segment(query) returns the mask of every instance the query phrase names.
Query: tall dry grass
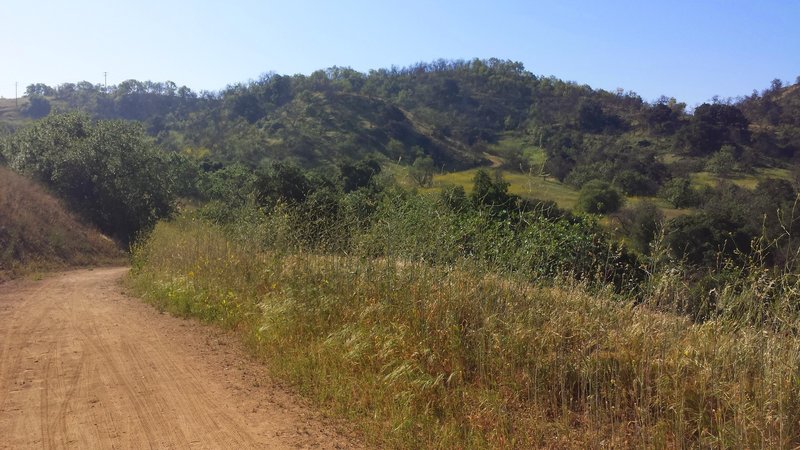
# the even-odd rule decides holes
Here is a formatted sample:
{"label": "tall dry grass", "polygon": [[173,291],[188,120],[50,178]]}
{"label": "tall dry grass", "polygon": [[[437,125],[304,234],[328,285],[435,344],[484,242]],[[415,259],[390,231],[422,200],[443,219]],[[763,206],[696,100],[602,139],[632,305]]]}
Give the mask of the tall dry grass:
{"label": "tall dry grass", "polygon": [[237,330],[268,363],[275,375],[294,382],[305,395],[360,424],[369,440],[382,446],[401,448],[790,448],[800,445],[800,339],[794,334],[723,320],[694,323],[682,317],[583,289],[580,285],[562,283],[560,287],[541,288],[493,274],[464,263],[434,266],[402,260],[317,255],[299,251],[285,252],[260,250],[256,233],[233,242],[223,230],[203,222],[189,219],[157,226],[151,238],[134,250],[133,286],[159,307],[179,314],[194,316]]}
{"label": "tall dry grass", "polygon": [[72,214],[54,197],[36,183],[0,165],[0,279],[25,270],[97,264],[124,261],[125,257],[116,244],[92,228],[82,223]]}

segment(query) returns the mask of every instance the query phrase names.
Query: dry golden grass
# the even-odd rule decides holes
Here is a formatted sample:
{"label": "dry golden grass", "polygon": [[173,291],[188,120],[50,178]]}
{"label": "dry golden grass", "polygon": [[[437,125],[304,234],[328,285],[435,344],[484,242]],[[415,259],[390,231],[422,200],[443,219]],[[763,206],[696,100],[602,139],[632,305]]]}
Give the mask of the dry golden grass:
{"label": "dry golden grass", "polygon": [[15,101],[15,99],[10,99],[0,98],[0,121],[1,123],[13,126],[18,126],[30,121],[30,117],[25,117],[20,111],[28,105],[28,99],[24,97]]}
{"label": "dry golden grass", "polygon": [[124,261],[125,256],[116,243],[92,228],[82,223],[42,187],[30,180],[4,167],[0,167],[0,280],[29,270],[48,269],[63,267],[99,264]]}
{"label": "dry golden grass", "polygon": [[368,439],[380,447],[405,448],[796,448],[800,443],[800,337],[755,326],[736,326],[721,320],[697,324],[671,312],[659,312],[674,289],[667,279],[657,282],[658,289],[641,304],[601,293],[590,294],[578,284],[546,289],[467,266],[438,267],[411,261],[342,256],[260,250],[256,230],[243,243],[231,239],[223,230],[194,219],[158,225],[152,237],[134,251],[133,284],[159,307],[235,329],[267,360],[276,376],[289,380],[312,399],[360,424]]}

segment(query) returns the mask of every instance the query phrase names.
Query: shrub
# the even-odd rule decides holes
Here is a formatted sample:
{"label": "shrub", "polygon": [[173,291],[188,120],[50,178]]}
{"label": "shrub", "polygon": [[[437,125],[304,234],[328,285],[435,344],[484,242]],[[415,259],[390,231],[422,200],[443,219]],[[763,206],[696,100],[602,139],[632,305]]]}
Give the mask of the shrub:
{"label": "shrub", "polygon": [[658,193],[659,197],[663,198],[672,204],[676,208],[687,208],[699,206],[700,199],[696,192],[691,187],[691,181],[687,178],[674,178],[664,184]]}
{"label": "shrub", "polygon": [[600,180],[591,180],[582,186],[577,202],[577,209],[588,213],[605,214],[617,211],[621,207],[624,202],[622,195],[607,182]]}
{"label": "shrub", "polygon": [[76,211],[107,233],[127,243],[141,230],[148,228],[160,218],[168,216],[173,211],[175,183],[168,156],[157,149],[139,124],[122,121],[103,121],[93,122],[84,114],[71,114],[50,116],[18,132],[9,139],[5,151],[11,166],[38,179],[48,185]]}

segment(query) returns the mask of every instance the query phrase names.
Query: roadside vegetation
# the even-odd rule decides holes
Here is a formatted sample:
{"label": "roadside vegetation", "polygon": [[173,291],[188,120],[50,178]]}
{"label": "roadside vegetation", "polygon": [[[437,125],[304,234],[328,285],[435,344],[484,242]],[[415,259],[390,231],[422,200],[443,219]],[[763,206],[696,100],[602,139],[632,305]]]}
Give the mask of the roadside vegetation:
{"label": "roadside vegetation", "polygon": [[477,172],[469,195],[455,187],[436,194],[415,193],[394,186],[390,178],[367,170],[359,183],[350,178],[329,179],[279,165],[252,176],[249,194],[225,187],[225,180],[213,180],[214,191],[234,195],[226,201],[217,200],[174,221],[157,225],[152,235],[134,248],[131,285],[157,307],[175,314],[196,317],[234,330],[268,363],[274,373],[329,410],[359,423],[373,444],[398,448],[450,448],[613,447],[791,447],[800,443],[798,382],[800,374],[795,258],[775,263],[767,257],[784,237],[759,242],[741,259],[719,254],[721,266],[707,267],[683,263],[657,240],[646,253],[630,253],[590,217],[574,215],[545,202],[532,204],[507,193],[508,184],[487,172]]}
{"label": "roadside vegetation", "polygon": [[151,140],[137,124],[120,121],[93,121],[83,114],[72,113],[49,116],[8,136],[0,144],[0,162],[5,160],[9,167],[45,185],[85,220],[125,245],[131,241],[137,233],[153,225],[157,219],[168,216],[173,210],[179,185],[176,177],[181,167],[179,156],[165,154],[155,147]]}

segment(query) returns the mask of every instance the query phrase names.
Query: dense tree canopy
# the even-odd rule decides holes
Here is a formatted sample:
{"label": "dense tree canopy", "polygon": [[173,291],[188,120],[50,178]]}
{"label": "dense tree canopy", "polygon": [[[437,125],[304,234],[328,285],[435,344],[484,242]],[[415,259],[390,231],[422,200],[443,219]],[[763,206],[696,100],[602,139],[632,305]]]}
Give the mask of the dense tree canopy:
{"label": "dense tree canopy", "polygon": [[93,121],[81,113],[50,116],[18,132],[6,141],[3,151],[11,167],[28,174],[48,185],[69,203],[71,207],[95,224],[103,231],[127,243],[139,231],[151,225],[159,218],[169,215],[173,211],[175,181],[172,176],[172,168],[179,164],[174,158],[157,150],[150,139],[139,124],[121,121]]}

